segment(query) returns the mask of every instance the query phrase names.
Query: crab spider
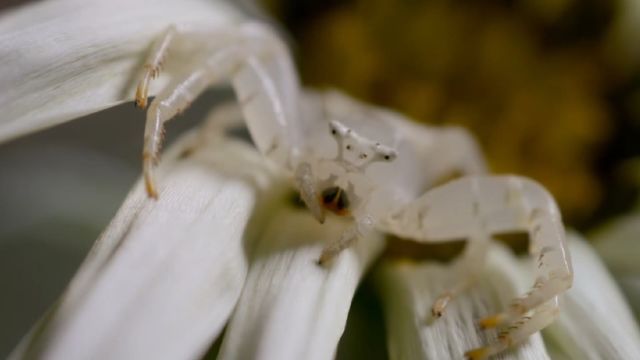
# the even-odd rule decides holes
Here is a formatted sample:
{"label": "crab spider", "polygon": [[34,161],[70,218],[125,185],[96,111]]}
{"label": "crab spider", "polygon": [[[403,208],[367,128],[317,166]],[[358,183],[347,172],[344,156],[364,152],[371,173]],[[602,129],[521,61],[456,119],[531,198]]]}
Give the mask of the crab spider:
{"label": "crab spider", "polygon": [[[493,234],[510,231],[527,231],[530,239],[530,252],[535,258],[536,280],[531,290],[500,313],[480,320],[482,328],[506,326],[495,342],[467,353],[472,360],[486,358],[522,341],[551,323],[558,314],[558,296],[571,286],[573,275],[559,210],[550,194],[540,185],[521,176],[486,176],[484,161],[472,138],[460,128],[430,128],[412,123],[398,114],[362,104],[336,92],[313,93],[301,91],[286,47],[269,28],[253,22],[216,29],[171,27],[153,45],[144,67],[136,95],[136,105],[145,108],[150,81],[157,76],[168,51],[187,51],[193,68],[159,94],[150,105],[147,114],[143,155],[143,169],[146,188],[150,197],[158,197],[152,170],[158,158],[163,132],[163,124],[185,108],[208,87],[230,81],[237,95],[238,104],[224,107],[225,114],[234,113],[244,120],[258,150],[291,174],[303,200],[314,217],[323,223],[328,213],[353,219],[353,225],[324,249],[318,261],[324,265],[367,232],[376,230],[421,242],[441,242],[467,238],[468,244],[462,257],[451,269],[460,273],[458,284],[454,284],[436,300],[432,309],[434,316],[440,316],[449,302],[469,285],[483,263],[488,244]],[[436,186],[437,181],[452,174],[464,175],[458,179]],[[217,111],[211,118],[221,118]]]}

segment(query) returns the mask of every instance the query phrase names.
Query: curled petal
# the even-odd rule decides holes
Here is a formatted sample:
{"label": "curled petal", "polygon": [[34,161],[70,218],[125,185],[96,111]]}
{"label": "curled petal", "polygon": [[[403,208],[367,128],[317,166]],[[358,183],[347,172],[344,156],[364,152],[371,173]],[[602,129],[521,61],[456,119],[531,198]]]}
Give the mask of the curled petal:
{"label": "curled petal", "polygon": [[115,358],[122,359],[174,359],[196,358],[202,355],[223,328],[240,296],[247,273],[251,228],[260,222],[262,204],[278,191],[278,182],[256,151],[236,142],[217,142],[181,158],[177,155],[194,142],[192,137],[173,147],[159,169],[161,183],[159,200],[148,199],[141,182],[136,185],[109,226],[98,240],[64,294],[13,353],[12,358],[85,359]]}
{"label": "curled petal", "polygon": [[[149,2],[141,0],[116,0],[104,1],[82,0],[59,0],[55,1],[36,1],[23,6],[12,8],[0,14],[0,105],[0,142],[54,125],[128,101],[133,101],[135,85],[147,51],[153,39],[171,25],[202,23],[217,25],[237,23],[246,17],[239,11],[222,0],[156,0],[151,7]],[[151,90],[151,96],[166,83],[168,77],[162,76]],[[181,68],[180,62],[172,62],[169,72],[178,72]]]}

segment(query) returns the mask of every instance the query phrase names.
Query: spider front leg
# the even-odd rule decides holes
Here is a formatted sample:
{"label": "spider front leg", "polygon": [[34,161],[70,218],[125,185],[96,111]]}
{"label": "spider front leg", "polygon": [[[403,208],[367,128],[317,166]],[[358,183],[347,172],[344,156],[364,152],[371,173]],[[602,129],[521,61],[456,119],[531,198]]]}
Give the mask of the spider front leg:
{"label": "spider front leg", "polygon": [[474,349],[465,353],[466,357],[471,360],[481,360],[497,354],[507,349],[512,346],[525,341],[534,333],[543,329],[551,324],[557,317],[560,311],[559,302],[559,296],[554,296],[552,299],[532,310],[529,314],[523,315],[512,321],[508,327],[499,333],[498,337],[498,341],[487,346]]}
{"label": "spider front leg", "polygon": [[174,28],[170,28],[164,36],[154,46],[138,89],[137,104],[144,103],[149,80],[158,71],[158,67],[171,45],[179,41],[200,45],[205,50],[195,54],[194,68],[180,79],[175,81],[155,98],[148,109],[143,154],[143,169],[146,188],[150,197],[158,197],[153,174],[153,169],[157,161],[163,137],[164,123],[189,106],[191,102],[210,86],[230,81],[238,97],[248,127],[254,141],[259,150],[284,166],[288,164],[293,145],[300,137],[296,135],[295,117],[297,109],[297,79],[286,48],[268,28],[254,24],[246,24],[236,28],[210,32],[203,36],[203,32],[181,34]]}
{"label": "spider front leg", "polygon": [[318,264],[322,266],[328,263],[344,250],[348,248],[359,238],[366,237],[369,232],[373,229],[373,221],[370,216],[365,216],[356,220],[354,224],[349,227],[344,231],[339,239],[328,244],[323,250],[322,254],[318,260]]}
{"label": "spider front leg", "polygon": [[452,277],[457,281],[448,287],[441,295],[437,297],[432,306],[431,313],[434,318],[438,318],[442,316],[449,303],[474,283],[484,266],[488,249],[491,240],[483,231],[477,237],[469,238],[463,253],[450,268],[456,275]]}
{"label": "spider front leg", "polygon": [[154,42],[143,67],[143,72],[140,81],[136,90],[135,101],[136,106],[145,109],[147,105],[149,82],[153,79],[158,77],[164,61],[167,55],[169,47],[177,33],[176,27],[172,25],[166,31],[163,35]]}
{"label": "spider front leg", "polygon": [[557,314],[557,296],[571,287],[573,276],[570,259],[565,242],[565,232],[557,206],[549,193],[540,185],[528,179],[514,176],[492,176],[488,177],[469,177],[456,180],[431,190],[412,203],[381,222],[380,227],[399,236],[426,242],[441,241],[464,238],[475,238],[491,234],[518,231],[527,231],[530,239],[530,252],[535,259],[536,280],[531,290],[524,296],[515,300],[504,312],[482,319],[479,323],[485,328],[498,326],[503,324],[507,325],[507,330],[492,344],[469,352],[468,356],[474,359],[481,359],[501,351],[521,341],[551,323]]}

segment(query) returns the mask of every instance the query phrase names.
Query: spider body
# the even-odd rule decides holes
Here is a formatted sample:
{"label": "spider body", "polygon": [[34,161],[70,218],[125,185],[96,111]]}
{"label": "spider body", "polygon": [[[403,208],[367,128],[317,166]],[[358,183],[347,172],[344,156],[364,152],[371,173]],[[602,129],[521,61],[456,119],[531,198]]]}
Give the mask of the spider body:
{"label": "spider body", "polygon": [[[173,26],[155,43],[144,66],[136,98],[138,106],[145,106],[150,80],[156,76],[169,48],[198,48],[191,71],[183,74],[157,96],[148,108],[143,155],[144,180],[150,197],[158,197],[152,170],[158,159],[164,123],[186,107],[209,86],[229,82],[236,92],[238,104],[223,108],[211,115],[211,123],[229,118],[228,111],[240,112],[258,150],[289,173],[309,210],[318,221],[324,222],[327,212],[352,219],[353,225],[325,248],[318,261],[324,265],[367,232],[377,230],[421,242],[440,242],[466,238],[469,243],[459,262],[451,270],[459,273],[460,282],[452,285],[433,305],[432,314],[440,316],[449,302],[470,284],[482,265],[492,234],[510,231],[527,231],[530,238],[530,252],[536,260],[536,281],[530,292],[516,300],[503,312],[483,319],[480,324],[485,327],[506,326],[507,330],[492,344],[466,353],[472,359],[486,358],[524,340],[553,321],[558,314],[558,296],[571,286],[573,274],[559,211],[552,197],[543,187],[531,180],[516,176],[491,176],[486,174],[484,161],[473,139],[463,129],[426,127],[413,123],[399,114],[363,104],[337,92],[310,92],[301,90],[287,48],[269,27],[250,22],[216,29],[202,28],[179,29]],[[461,178],[436,186],[439,181],[454,173],[463,174]]]}

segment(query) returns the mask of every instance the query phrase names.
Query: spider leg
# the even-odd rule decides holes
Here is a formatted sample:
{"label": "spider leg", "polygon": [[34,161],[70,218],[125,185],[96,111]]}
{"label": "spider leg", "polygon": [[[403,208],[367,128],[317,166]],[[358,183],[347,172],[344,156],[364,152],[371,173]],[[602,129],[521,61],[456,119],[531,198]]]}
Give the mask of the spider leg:
{"label": "spider leg", "polygon": [[[435,139],[431,149],[423,149],[423,153],[428,157],[424,160],[424,165],[432,175],[432,181],[439,181],[448,176],[456,174],[460,176],[487,174],[487,165],[480,149],[477,143],[471,134],[463,128],[450,126],[448,127],[439,127],[427,128],[426,131],[432,132]],[[420,144],[419,139],[415,140]]]}
{"label": "spider leg", "polygon": [[318,200],[319,196],[316,190],[316,182],[312,172],[312,166],[307,162],[302,162],[296,167],[294,179],[297,187],[300,191],[300,194],[303,201],[307,206],[311,213],[320,223],[324,223],[325,219],[325,213],[324,209]]}
{"label": "spider leg", "polygon": [[474,349],[465,353],[466,357],[471,360],[477,360],[486,359],[491,356],[501,352],[516,344],[523,342],[536,332],[546,327],[552,323],[558,315],[560,310],[559,305],[559,297],[555,296],[550,300],[536,308],[529,314],[523,315],[512,322],[510,326],[499,333],[498,337],[498,341],[487,346]]}
{"label": "spider leg", "polygon": [[[403,125],[399,127],[404,133],[404,138],[410,139],[411,143],[416,147],[416,152],[420,157],[417,171],[425,176],[425,184],[429,187],[457,176],[480,175],[487,173],[487,166],[477,143],[468,131],[459,127],[433,127],[419,126],[406,122],[400,122],[400,119],[391,119]],[[451,266],[455,281],[437,298],[432,307],[431,312],[434,318],[442,316],[448,304],[456,297],[474,283],[483,268],[490,238],[482,228],[482,224],[478,223],[478,231],[474,231],[475,236],[469,237],[463,254]],[[413,212],[418,216],[422,210],[418,209]]]}
{"label": "spider leg", "polygon": [[[422,153],[429,158],[423,160],[428,167],[430,175],[429,182],[439,182],[455,175],[464,176],[485,174],[487,170],[486,162],[475,140],[468,131],[463,128],[455,127],[438,127],[424,129],[434,135],[434,143],[430,149],[424,149]],[[451,269],[455,274],[454,278],[456,282],[452,284],[440,295],[436,299],[431,309],[432,317],[437,318],[442,316],[447,306],[451,301],[475,282],[484,265],[491,238],[483,231],[475,231],[479,235],[469,238],[463,254],[456,260]]]}
{"label": "spider leg", "polygon": [[138,86],[136,90],[135,101],[136,106],[140,108],[145,109],[147,105],[148,97],[148,87],[151,80],[158,77],[169,48],[177,33],[176,27],[172,24],[165,32],[165,33],[154,42],[148,55],[143,67],[143,71]]}
{"label": "spider leg", "polygon": [[356,219],[355,223],[344,231],[339,239],[328,244],[324,249],[318,261],[318,265],[325,265],[337,256],[341,252],[352,245],[358,238],[367,236],[368,233],[373,230],[373,222],[371,217],[365,216],[364,217]]}
{"label": "spider leg", "polygon": [[202,148],[212,142],[221,140],[225,136],[225,132],[230,128],[244,124],[244,118],[241,109],[236,101],[227,101],[215,106],[205,117],[204,123],[193,140],[192,144],[186,147],[181,153],[180,157],[186,157],[195,152],[198,148]]}
{"label": "spider leg", "polygon": [[[401,236],[423,242],[434,242],[465,238],[472,239],[485,237],[491,234],[518,231],[528,231],[530,240],[530,252],[536,260],[536,281],[531,290],[524,296],[515,300],[504,312],[482,319],[479,324],[486,328],[505,324],[513,326],[525,315],[553,299],[571,286],[573,277],[570,258],[565,242],[565,232],[557,206],[551,196],[543,187],[529,179],[513,176],[473,176],[452,181],[429,191],[415,201],[395,212],[379,223],[380,229]],[[526,327],[527,331],[538,331],[548,324],[547,320],[532,322]],[[520,337],[510,337],[513,344]],[[550,312],[552,318],[556,312]]]}
{"label": "spider leg", "polygon": [[[254,141],[259,150],[284,166],[288,166],[289,156],[293,152],[292,145],[298,140],[294,118],[296,97],[283,95],[295,93],[296,83],[295,73],[284,45],[267,29],[254,24],[246,24],[235,31],[217,32],[213,31],[208,38],[214,38],[218,35],[228,40],[211,49],[200,61],[195,62],[197,67],[193,69],[182,78],[168,87],[155,98],[148,109],[143,154],[143,171],[148,194],[152,197],[158,197],[154,182],[153,169],[157,162],[164,131],[164,123],[189,106],[191,102],[209,87],[230,80],[237,95],[248,127]],[[160,49],[150,55],[150,59],[160,59],[175,36],[175,30],[171,30],[153,47]],[[193,37],[194,40],[202,41],[203,37]]]}
{"label": "spider leg", "polygon": [[[510,203],[509,207],[513,207],[514,212],[520,212],[519,222],[522,229],[528,231],[530,244],[529,252],[535,260],[535,281],[533,287],[523,296],[513,301],[506,311],[485,318],[480,321],[481,326],[488,328],[493,327],[506,323],[511,323],[531,310],[549,301],[559,294],[569,289],[573,281],[573,271],[569,252],[566,244],[565,233],[559,210],[552,196],[540,185],[530,180],[514,177],[507,177],[506,191],[504,201]],[[517,228],[515,219],[498,219],[499,215],[492,225],[498,232]]]}
{"label": "spider leg", "polygon": [[486,236],[478,236],[469,239],[463,253],[452,266],[450,270],[455,273],[453,278],[457,281],[448,287],[442,294],[437,297],[432,306],[431,313],[434,318],[438,318],[442,316],[449,303],[461,293],[475,283],[484,265],[490,242],[490,238]]}

